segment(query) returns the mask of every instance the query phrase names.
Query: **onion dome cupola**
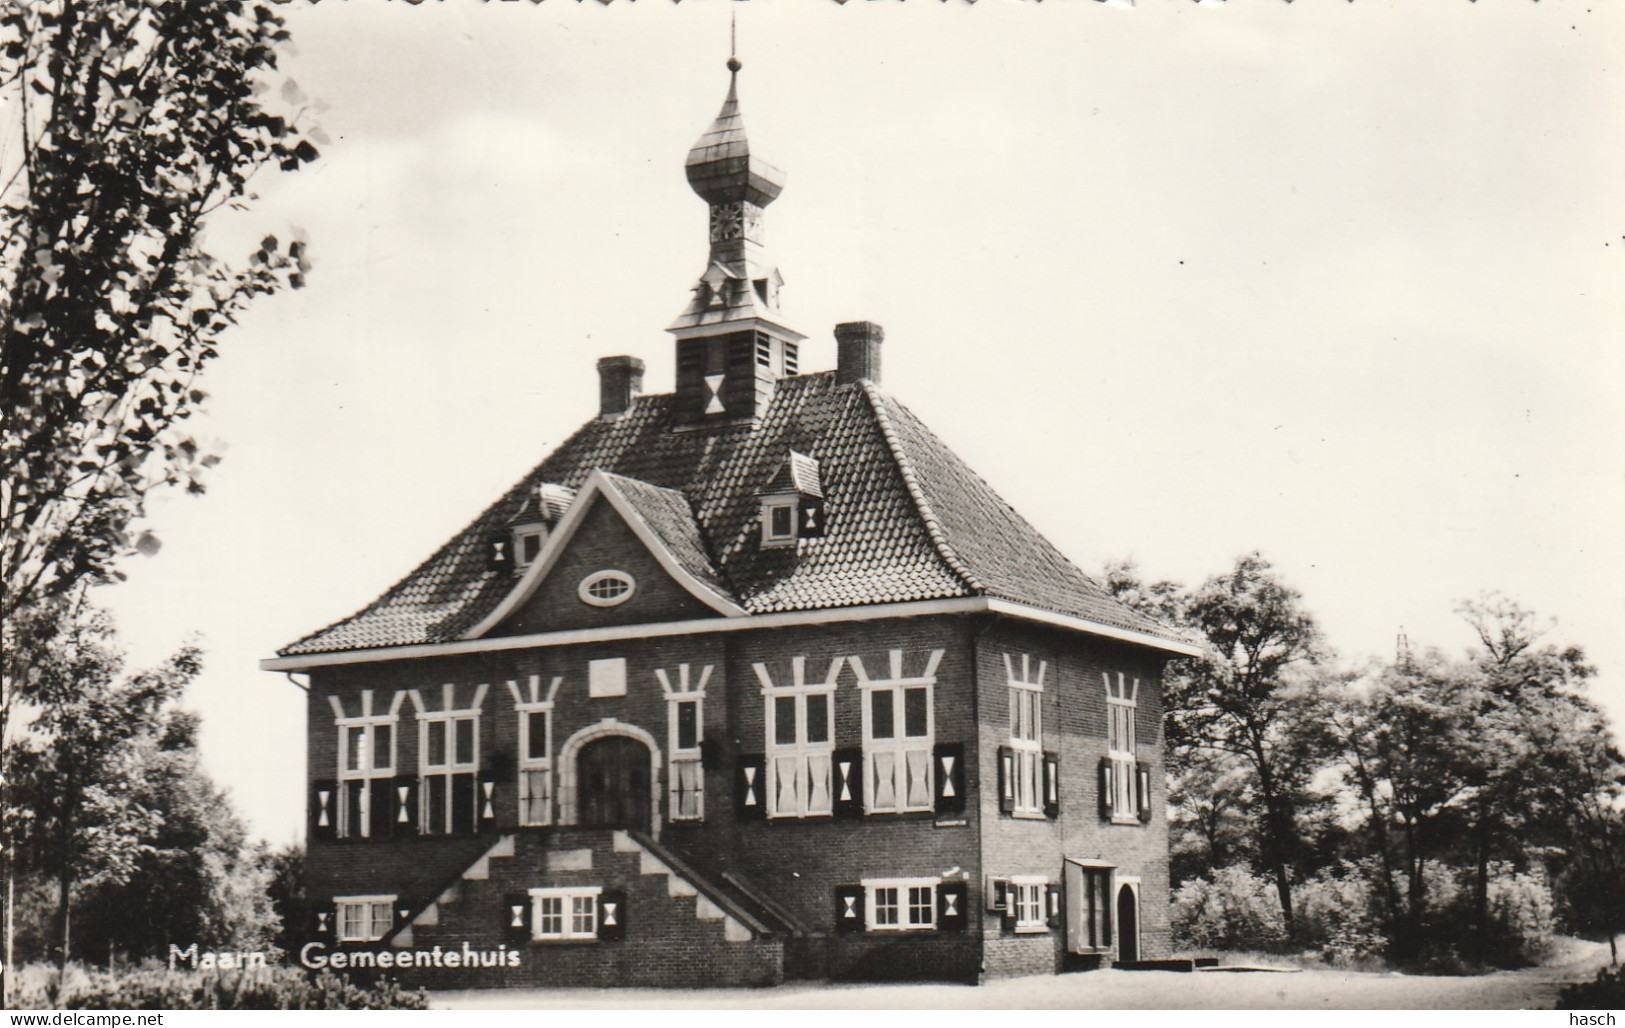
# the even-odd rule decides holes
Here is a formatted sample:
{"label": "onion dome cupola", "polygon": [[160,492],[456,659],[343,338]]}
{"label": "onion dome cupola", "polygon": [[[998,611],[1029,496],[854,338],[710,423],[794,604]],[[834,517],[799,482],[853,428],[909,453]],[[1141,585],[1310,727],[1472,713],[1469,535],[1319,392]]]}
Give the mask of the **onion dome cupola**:
{"label": "onion dome cupola", "polygon": [[708,264],[693,287],[691,301],[668,329],[677,338],[677,400],[686,428],[709,422],[732,423],[756,419],[772,395],[775,381],[798,371],[798,343],[806,337],[784,323],[779,302],[783,279],[764,249],[763,210],[778,197],[786,175],[754,151],[743,124],[738,97],[739,59],[729,58],[730,84],[722,109],[689,152],[684,169],[690,186],[709,206]]}

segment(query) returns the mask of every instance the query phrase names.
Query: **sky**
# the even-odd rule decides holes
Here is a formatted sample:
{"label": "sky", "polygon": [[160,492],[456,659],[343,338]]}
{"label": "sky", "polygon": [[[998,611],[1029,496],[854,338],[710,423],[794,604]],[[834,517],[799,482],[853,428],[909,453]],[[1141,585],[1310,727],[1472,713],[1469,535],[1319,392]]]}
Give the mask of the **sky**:
{"label": "sky", "polygon": [[735,0],[503,3],[330,1],[285,7],[296,47],[280,64],[325,141],[319,162],[295,174],[262,173],[252,209],[210,229],[215,252],[246,255],[264,233],[303,232],[315,261],[306,289],[260,300],[207,373],[209,412],[195,427],[229,446],[203,497],[163,496],[148,511],[165,547],[105,594],[136,664],[152,663],[196,633],[209,657],[186,702],[203,715],[202,758],[261,837],[280,845],[303,835],[304,693],[256,664],[296,638],[359,609],[413,568],[597,410],[596,358],[629,353],[647,361],[646,391],[671,390],[673,342],[664,332],[706,264],[706,206],[685,184],[682,160],[723,102],[730,14],[738,14],[741,108],[754,147],[789,176],[765,223],[808,371],[834,366],[833,325],[863,318],[885,326],[884,383],[1086,571],[1132,557],[1146,576],[1196,584],[1254,548],[1272,561],[1349,664],[1392,654],[1397,634],[1459,656],[1474,640],[1454,610],[1460,600],[1497,589],[1557,622],[1548,639],[1583,646],[1601,670],[1592,692],[1625,724],[1625,493],[1621,262],[1625,260],[1625,5],[1521,0],[1114,1]]}

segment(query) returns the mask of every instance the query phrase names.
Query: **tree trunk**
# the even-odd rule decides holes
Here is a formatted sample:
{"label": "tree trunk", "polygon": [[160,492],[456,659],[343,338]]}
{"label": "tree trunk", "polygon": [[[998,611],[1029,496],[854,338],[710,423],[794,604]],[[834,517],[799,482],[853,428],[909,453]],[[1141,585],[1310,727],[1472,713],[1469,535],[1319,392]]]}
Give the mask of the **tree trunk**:
{"label": "tree trunk", "polygon": [[1297,938],[1289,873],[1290,840],[1292,835],[1290,811],[1285,809],[1283,800],[1277,795],[1273,772],[1268,756],[1256,740],[1251,747],[1251,753],[1259,778],[1260,795],[1265,807],[1263,820],[1266,862],[1272,871],[1282,911],[1284,931],[1289,940]]}
{"label": "tree trunk", "polygon": [[1482,961],[1488,950],[1489,921],[1488,914],[1488,880],[1489,876],[1490,832],[1487,821],[1481,809],[1478,823],[1475,827],[1475,839],[1477,854],[1474,890],[1474,916],[1469,944],[1476,957]]}
{"label": "tree trunk", "polygon": [[58,882],[59,892],[53,935],[57,943],[56,958],[59,986],[69,957],[70,904],[73,875],[71,869],[65,864],[59,874]]}

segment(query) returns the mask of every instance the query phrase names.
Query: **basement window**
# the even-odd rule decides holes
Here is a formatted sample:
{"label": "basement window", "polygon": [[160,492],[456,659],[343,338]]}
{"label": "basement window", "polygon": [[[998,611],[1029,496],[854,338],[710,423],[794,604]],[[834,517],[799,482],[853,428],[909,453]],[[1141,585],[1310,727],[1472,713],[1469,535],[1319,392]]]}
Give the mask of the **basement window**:
{"label": "basement window", "polygon": [[369,942],[381,940],[388,934],[393,924],[393,912],[396,895],[379,896],[337,897],[335,901],[337,912],[338,940],[342,942]]}

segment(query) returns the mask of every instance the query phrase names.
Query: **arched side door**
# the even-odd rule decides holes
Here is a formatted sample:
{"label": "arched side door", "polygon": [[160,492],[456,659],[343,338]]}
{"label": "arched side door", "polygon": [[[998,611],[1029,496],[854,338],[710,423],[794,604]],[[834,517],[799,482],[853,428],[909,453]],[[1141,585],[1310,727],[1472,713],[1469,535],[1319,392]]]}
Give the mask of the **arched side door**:
{"label": "arched side door", "polygon": [[1116,906],[1118,937],[1118,962],[1123,963],[1139,961],[1139,922],[1137,910],[1137,900],[1134,888],[1128,884],[1122,884],[1119,889]]}

